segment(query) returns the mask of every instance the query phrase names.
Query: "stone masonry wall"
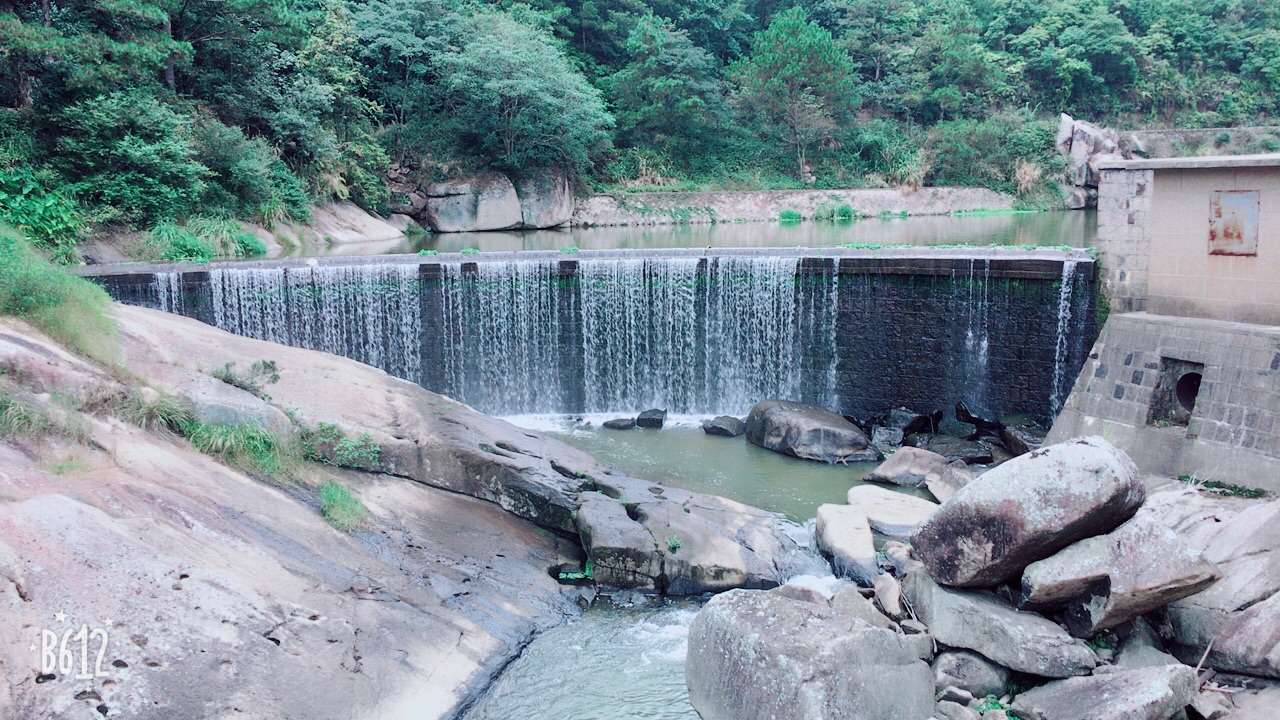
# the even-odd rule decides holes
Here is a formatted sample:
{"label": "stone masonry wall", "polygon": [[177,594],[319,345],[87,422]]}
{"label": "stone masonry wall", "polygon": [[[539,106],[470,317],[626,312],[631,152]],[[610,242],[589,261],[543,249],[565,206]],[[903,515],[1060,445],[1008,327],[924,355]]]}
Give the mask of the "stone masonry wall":
{"label": "stone masonry wall", "polygon": [[[1174,477],[1186,475],[1280,492],[1280,328],[1201,319],[1135,313],[1111,316],[1086,361],[1067,404],[1054,425],[1047,442],[1060,442],[1079,435],[1098,434],[1127,451],[1145,473]],[[1195,369],[1202,364],[1202,382],[1185,425],[1156,413],[1173,377],[1163,371],[1170,366]]]}
{"label": "stone masonry wall", "polygon": [[1109,298],[1113,312],[1124,313],[1145,310],[1148,287],[1151,240],[1151,215],[1154,172],[1150,170],[1111,170],[1103,170],[1098,192],[1098,218],[1096,246],[1099,252],[1103,282],[1103,291]]}

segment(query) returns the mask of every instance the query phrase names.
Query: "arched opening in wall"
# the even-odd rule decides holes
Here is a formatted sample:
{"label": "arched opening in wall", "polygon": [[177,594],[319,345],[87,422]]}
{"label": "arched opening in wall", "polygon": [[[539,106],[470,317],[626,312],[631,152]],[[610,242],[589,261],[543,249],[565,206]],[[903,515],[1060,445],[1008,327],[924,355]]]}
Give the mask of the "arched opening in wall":
{"label": "arched opening in wall", "polygon": [[[1161,358],[1159,375],[1152,390],[1147,420],[1148,424],[1156,426],[1187,426],[1194,411],[1201,387],[1204,368],[1203,364],[1165,357]],[[1142,373],[1135,373],[1135,382]]]}
{"label": "arched opening in wall", "polygon": [[1175,396],[1179,406],[1189,414],[1193,412],[1196,400],[1199,393],[1202,377],[1200,372],[1187,372],[1178,379],[1175,388]]}

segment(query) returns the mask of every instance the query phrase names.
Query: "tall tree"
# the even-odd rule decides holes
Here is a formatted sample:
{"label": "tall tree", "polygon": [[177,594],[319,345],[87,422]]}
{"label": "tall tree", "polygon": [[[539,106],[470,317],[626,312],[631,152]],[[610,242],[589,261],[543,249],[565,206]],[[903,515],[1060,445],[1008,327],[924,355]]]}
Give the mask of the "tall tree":
{"label": "tall tree", "polygon": [[803,179],[809,174],[808,156],[813,145],[834,138],[838,120],[852,107],[850,94],[852,67],[843,50],[829,31],[808,20],[803,9],[794,8],[778,15],[768,27],[753,38],[750,53],[730,67],[730,78],[737,87],[736,99],[746,118],[760,135],[782,141],[796,157],[798,175]]}

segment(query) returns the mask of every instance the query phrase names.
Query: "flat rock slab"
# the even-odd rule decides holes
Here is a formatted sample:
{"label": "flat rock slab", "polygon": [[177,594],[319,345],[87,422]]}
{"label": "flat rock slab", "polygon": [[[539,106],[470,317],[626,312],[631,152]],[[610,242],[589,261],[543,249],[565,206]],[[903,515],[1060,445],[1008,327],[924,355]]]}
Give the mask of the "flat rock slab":
{"label": "flat rock slab", "polygon": [[932,673],[920,656],[917,644],[891,630],[875,627],[848,613],[774,592],[733,590],[714,597],[701,610],[690,625],[685,669],[690,701],[703,720],[924,720],[932,716],[934,708]]}
{"label": "flat rock slab", "polygon": [[629,430],[636,427],[636,420],[633,418],[618,418],[605,421],[601,424],[607,429],[620,430]]}
{"label": "flat rock slab", "polygon": [[1167,720],[1181,711],[1190,703],[1196,688],[1196,676],[1193,668],[1183,665],[1168,666],[1114,671],[1104,674],[1059,680],[1021,694],[1013,701],[1012,708],[1018,716],[1030,720]]}
{"label": "flat rock slab", "polygon": [[708,435],[726,437],[738,437],[744,435],[746,431],[746,425],[741,419],[731,416],[719,416],[703,422],[702,427],[703,431]]}
{"label": "flat rock slab", "polygon": [[886,460],[863,478],[865,481],[890,484],[907,487],[918,488],[924,486],[929,473],[936,468],[945,466],[948,462],[946,458],[936,453],[913,447],[902,447],[889,456]]}
{"label": "flat rock slab", "polygon": [[1011,675],[1010,671],[977,653],[966,650],[949,650],[936,655],[932,665],[935,677],[935,692],[940,693],[949,687],[961,688],[978,698],[984,698],[989,695],[1003,696],[1006,692],[1006,687]]}
{"label": "flat rock slab", "polygon": [[1185,597],[1196,594],[1216,581],[1219,572],[1201,553],[1189,547],[1151,513],[1140,511],[1138,515],[1109,534],[1083,540],[1068,547],[1051,557],[1031,564],[1023,572],[1019,606],[1025,609],[1040,610],[1064,609],[1067,628],[1078,637],[1087,637]]}
{"label": "flat rock slab", "polygon": [[875,531],[894,538],[906,538],[938,509],[938,504],[920,497],[871,485],[860,485],[850,489],[847,494],[848,503],[866,516],[870,525]]}
{"label": "flat rock slab", "polygon": [[1028,564],[1050,556],[1077,541],[1111,531],[1134,516],[1146,496],[1135,464],[1122,452],[1099,437],[1072,440],[1018,457],[990,470],[955,493],[912,537],[913,549],[935,580],[947,586],[978,587],[994,585],[1018,575]]}
{"label": "flat rock slab", "polygon": [[878,566],[872,531],[866,515],[861,509],[847,505],[825,504],[818,508],[816,519],[815,534],[819,550],[829,558],[836,574],[852,579],[869,587],[880,573]]}
{"label": "flat rock slab", "polygon": [[1097,665],[1097,657],[1087,645],[1071,636],[1056,624],[1037,614],[1019,611],[991,593],[949,590],[936,584],[917,567],[904,578],[904,594],[911,602],[918,616],[929,628],[929,632],[939,643],[976,652],[1004,667],[1042,677],[1060,678],[1086,674]]}
{"label": "flat rock slab", "polygon": [[947,464],[932,467],[925,478],[925,486],[934,497],[940,502],[945,502],[961,489],[973,481],[975,475],[963,461],[953,461]]}
{"label": "flat rock slab", "polygon": [[868,462],[881,460],[883,456],[871,443],[862,430],[844,417],[823,408],[807,404],[780,400],[763,400],[751,409],[746,422],[746,436],[749,442],[764,448],[799,458],[831,463]]}

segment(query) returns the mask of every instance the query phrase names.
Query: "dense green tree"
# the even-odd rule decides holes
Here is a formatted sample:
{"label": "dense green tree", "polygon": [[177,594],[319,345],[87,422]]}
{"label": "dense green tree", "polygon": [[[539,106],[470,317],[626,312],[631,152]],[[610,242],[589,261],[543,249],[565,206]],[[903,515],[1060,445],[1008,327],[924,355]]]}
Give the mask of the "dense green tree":
{"label": "dense green tree", "polygon": [[838,121],[850,106],[851,68],[848,58],[831,33],[808,19],[802,8],[794,8],[777,16],[769,27],[752,38],[751,53],[730,67],[730,77],[736,88],[736,98],[746,117],[761,135],[780,141],[790,149],[796,159],[798,173],[803,177],[809,173],[808,155],[812,146],[834,138]]}
{"label": "dense green tree", "polygon": [[629,63],[610,79],[611,97],[616,110],[619,142],[627,146],[652,146],[669,154],[697,149],[723,121],[723,88],[717,77],[717,63],[710,53],[694,44],[686,32],[674,28],[671,21],[651,15],[641,19],[628,40]]}

